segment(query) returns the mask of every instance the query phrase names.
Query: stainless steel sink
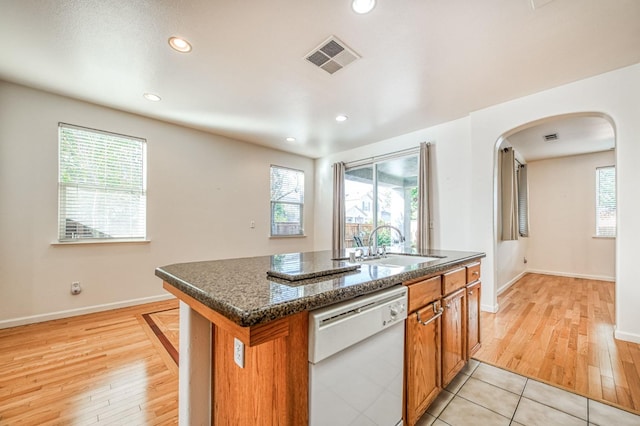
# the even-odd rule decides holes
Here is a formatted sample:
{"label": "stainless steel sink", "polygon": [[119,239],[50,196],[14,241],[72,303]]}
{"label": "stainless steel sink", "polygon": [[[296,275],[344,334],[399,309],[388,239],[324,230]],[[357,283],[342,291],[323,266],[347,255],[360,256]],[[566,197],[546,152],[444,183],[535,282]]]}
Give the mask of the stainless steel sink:
{"label": "stainless steel sink", "polygon": [[373,264],[382,266],[399,267],[403,267],[422,264],[442,259],[439,257],[432,257],[408,255],[393,254],[389,254],[385,257],[371,259],[367,259],[363,260],[363,264]]}

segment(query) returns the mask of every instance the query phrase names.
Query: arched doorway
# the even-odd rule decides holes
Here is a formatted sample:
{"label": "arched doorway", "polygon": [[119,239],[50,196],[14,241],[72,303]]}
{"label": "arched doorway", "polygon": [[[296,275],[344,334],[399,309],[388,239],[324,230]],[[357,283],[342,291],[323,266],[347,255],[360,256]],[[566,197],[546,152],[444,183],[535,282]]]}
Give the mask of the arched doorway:
{"label": "arched doorway", "polygon": [[[504,133],[496,143],[494,203],[496,282],[496,297],[528,272],[535,272],[614,281],[615,277],[615,130],[611,119],[604,114],[587,112],[548,117],[521,125]],[[518,221],[528,220],[530,232],[526,235],[519,234],[516,239],[503,240],[501,234],[501,201],[499,157],[500,149],[513,148],[518,168],[520,163],[528,173],[523,173],[528,181],[528,199],[520,200],[529,214],[519,214]],[[613,172],[613,209],[597,205],[596,182],[610,176]]]}

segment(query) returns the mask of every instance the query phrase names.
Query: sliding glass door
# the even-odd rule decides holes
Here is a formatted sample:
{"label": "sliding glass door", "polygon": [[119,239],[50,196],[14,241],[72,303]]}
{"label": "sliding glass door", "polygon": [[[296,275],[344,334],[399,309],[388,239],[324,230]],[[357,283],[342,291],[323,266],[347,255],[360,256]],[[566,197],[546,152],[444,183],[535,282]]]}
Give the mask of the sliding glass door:
{"label": "sliding glass door", "polygon": [[418,154],[393,158],[349,168],[345,171],[345,248],[368,246],[370,233],[379,225],[390,225],[399,229],[407,241],[402,242],[396,231],[388,228],[383,228],[377,231],[373,244],[379,246],[385,245],[391,251],[407,247],[416,248],[417,210]]}

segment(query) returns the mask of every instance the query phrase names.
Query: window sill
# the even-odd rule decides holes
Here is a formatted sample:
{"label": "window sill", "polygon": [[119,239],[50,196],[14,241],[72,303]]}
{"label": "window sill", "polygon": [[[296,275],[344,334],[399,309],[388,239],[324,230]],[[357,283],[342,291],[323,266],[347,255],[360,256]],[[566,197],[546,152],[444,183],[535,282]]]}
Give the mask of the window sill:
{"label": "window sill", "polygon": [[614,239],[617,237],[613,236],[603,236],[593,235],[592,238],[597,239]]}
{"label": "window sill", "polygon": [[152,241],[148,239],[141,240],[137,239],[100,239],[96,240],[89,240],[67,241],[56,241],[51,243],[52,246],[82,245],[92,245],[115,244],[148,244]]}
{"label": "window sill", "polygon": [[303,235],[270,235],[269,238],[272,239],[279,239],[298,238],[306,238],[306,235],[302,234]]}

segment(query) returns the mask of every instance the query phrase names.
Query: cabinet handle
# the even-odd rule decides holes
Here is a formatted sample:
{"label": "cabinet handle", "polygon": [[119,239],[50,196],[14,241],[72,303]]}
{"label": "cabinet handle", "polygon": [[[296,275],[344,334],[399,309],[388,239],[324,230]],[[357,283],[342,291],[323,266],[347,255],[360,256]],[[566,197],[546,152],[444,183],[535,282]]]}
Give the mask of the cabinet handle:
{"label": "cabinet handle", "polygon": [[437,312],[435,316],[434,316],[430,319],[424,322],[421,320],[419,311],[417,314],[417,320],[421,325],[425,326],[432,322],[441,316],[443,315],[444,309],[441,307]]}
{"label": "cabinet handle", "polygon": [[473,270],[472,275],[478,276],[479,275],[479,271],[474,271]]}
{"label": "cabinet handle", "polygon": [[470,290],[468,294],[471,295],[473,295],[473,290]]}
{"label": "cabinet handle", "polygon": [[450,309],[451,307],[451,303],[447,303],[446,306],[447,309]]}

